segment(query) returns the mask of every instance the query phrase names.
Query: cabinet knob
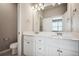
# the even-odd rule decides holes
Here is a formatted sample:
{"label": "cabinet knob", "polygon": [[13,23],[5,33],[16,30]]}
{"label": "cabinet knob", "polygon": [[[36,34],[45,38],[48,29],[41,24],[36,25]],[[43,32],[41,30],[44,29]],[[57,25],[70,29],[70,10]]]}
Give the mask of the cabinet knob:
{"label": "cabinet knob", "polygon": [[62,53],[61,49],[60,52],[61,53]]}
{"label": "cabinet knob", "polygon": [[58,52],[61,50],[57,49],[57,53]]}
{"label": "cabinet knob", "polygon": [[40,42],[42,41],[40,40],[39,40]]}
{"label": "cabinet knob", "polygon": [[42,48],[39,48],[40,51]]}
{"label": "cabinet knob", "polygon": [[27,42],[27,44],[30,44],[30,42]]}
{"label": "cabinet knob", "polygon": [[17,33],[20,34],[20,32]]}

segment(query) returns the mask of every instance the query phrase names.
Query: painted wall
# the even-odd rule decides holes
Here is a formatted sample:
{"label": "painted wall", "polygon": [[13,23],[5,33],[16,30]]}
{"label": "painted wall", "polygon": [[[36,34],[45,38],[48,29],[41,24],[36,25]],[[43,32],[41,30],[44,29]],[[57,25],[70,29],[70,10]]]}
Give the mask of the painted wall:
{"label": "painted wall", "polygon": [[17,24],[17,21],[16,16],[17,18],[16,14],[17,16],[16,11],[16,4],[7,4],[3,3],[5,4],[0,4],[0,51],[5,49],[9,48],[10,43],[17,41],[17,36],[16,38],[17,34],[17,30],[16,28]]}
{"label": "painted wall", "polygon": [[21,19],[22,23],[21,21],[22,32],[29,31],[33,31],[33,19],[32,15],[33,17],[32,12],[31,4],[27,3],[26,5],[26,3],[22,3],[20,6],[21,11],[20,9],[21,15]]}
{"label": "painted wall", "polygon": [[23,32],[34,31],[35,32],[39,31],[40,27],[39,29],[40,25],[39,26],[40,21],[40,12],[35,12],[32,8],[32,4],[29,3],[25,4],[27,3],[23,3],[21,4],[20,5],[21,18],[21,25],[22,29],[21,27],[22,31]]}
{"label": "painted wall", "polygon": [[[72,31],[75,32],[79,32],[79,25],[78,27],[79,23],[79,3],[73,3],[71,7],[72,7],[72,16],[71,21],[72,19]],[[76,9],[76,11],[74,13],[74,9]]]}
{"label": "painted wall", "polygon": [[[79,4],[77,3],[69,3],[67,6],[67,11],[64,15],[63,17],[64,19],[63,23],[64,21],[64,31],[67,32],[79,32],[79,27],[76,25],[79,25],[79,5],[78,7]],[[74,13],[73,11],[76,9],[76,11]]]}

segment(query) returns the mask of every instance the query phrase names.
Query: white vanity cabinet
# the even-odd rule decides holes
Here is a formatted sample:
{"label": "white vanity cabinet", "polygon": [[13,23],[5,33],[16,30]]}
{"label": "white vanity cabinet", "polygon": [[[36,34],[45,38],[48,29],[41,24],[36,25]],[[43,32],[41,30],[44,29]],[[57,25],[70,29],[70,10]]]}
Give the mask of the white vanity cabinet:
{"label": "white vanity cabinet", "polygon": [[58,48],[59,44],[57,44],[58,42],[58,40],[54,38],[54,39],[46,37],[40,36],[29,36],[31,35],[27,36],[29,35],[24,35],[23,38],[23,54],[27,56],[55,56],[59,55],[59,51],[58,53],[57,50],[59,47]]}
{"label": "white vanity cabinet", "polygon": [[31,56],[35,55],[35,41],[33,36],[28,35],[24,35],[23,38],[23,54],[27,56]]}
{"label": "white vanity cabinet", "polygon": [[27,56],[78,56],[79,54],[79,41],[78,40],[64,39],[65,38],[60,39],[54,36],[50,37],[43,36],[39,36],[35,35],[37,36],[28,35],[24,35],[23,38],[23,54]]}

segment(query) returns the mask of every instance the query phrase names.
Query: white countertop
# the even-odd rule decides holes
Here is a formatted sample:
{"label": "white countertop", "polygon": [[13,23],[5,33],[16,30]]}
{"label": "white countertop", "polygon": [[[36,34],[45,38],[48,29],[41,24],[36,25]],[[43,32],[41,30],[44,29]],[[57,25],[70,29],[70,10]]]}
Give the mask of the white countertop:
{"label": "white countertop", "polygon": [[[37,33],[31,32],[23,32],[23,36],[24,35],[37,36],[47,37],[54,38],[58,38],[57,33],[55,32],[40,32],[36,34]],[[59,36],[63,39],[75,40],[79,40],[79,33],[73,32],[62,32],[62,36],[63,37]]]}

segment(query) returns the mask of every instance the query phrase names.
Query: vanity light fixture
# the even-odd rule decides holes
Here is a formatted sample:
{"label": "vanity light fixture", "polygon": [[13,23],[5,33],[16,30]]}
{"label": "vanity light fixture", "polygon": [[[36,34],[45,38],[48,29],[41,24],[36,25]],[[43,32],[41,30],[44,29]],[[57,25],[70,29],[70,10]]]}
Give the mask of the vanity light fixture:
{"label": "vanity light fixture", "polygon": [[38,4],[34,4],[36,5],[32,6],[32,9],[36,11],[44,10],[44,3],[40,3]]}
{"label": "vanity light fixture", "polygon": [[36,11],[44,10],[46,6],[48,6],[53,5],[51,6],[61,5],[63,3],[51,3],[47,5],[48,4],[42,3],[36,3],[38,4],[34,4],[32,7],[33,10]]}
{"label": "vanity light fixture", "polygon": [[57,3],[53,3],[52,6],[55,6],[56,4]]}
{"label": "vanity light fixture", "polygon": [[52,3],[52,6],[61,5],[63,3]]}

